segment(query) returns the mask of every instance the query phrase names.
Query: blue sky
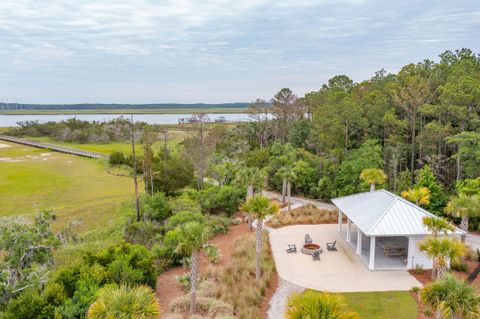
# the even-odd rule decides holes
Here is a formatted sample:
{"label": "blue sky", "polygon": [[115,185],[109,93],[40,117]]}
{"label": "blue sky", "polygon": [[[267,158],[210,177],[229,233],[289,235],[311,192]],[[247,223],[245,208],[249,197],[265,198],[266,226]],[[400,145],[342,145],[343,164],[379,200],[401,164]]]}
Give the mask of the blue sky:
{"label": "blue sky", "polygon": [[429,58],[436,59],[440,52],[466,47],[480,53],[480,3],[476,0],[379,1],[375,0],[256,0],[183,0],[0,0],[0,99],[19,100],[29,103],[80,103],[84,102],[123,103],[177,102],[181,103],[202,102],[210,103],[248,101],[259,97],[268,99],[282,87],[289,87],[299,95],[318,89],[326,80],[337,74],[346,74],[356,81],[370,78],[375,71],[383,68],[394,73],[405,64]]}

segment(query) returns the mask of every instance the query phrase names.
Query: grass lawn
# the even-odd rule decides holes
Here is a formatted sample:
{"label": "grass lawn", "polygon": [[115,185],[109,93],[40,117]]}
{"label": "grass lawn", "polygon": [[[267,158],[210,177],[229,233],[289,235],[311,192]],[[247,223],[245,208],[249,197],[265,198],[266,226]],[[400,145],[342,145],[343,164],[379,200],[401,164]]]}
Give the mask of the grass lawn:
{"label": "grass lawn", "polygon": [[390,291],[388,292],[370,292],[346,293],[342,294],[345,298],[347,304],[349,308],[358,312],[361,318],[370,319],[416,319],[418,314],[417,304],[415,300],[408,291]]}
{"label": "grass lawn", "polygon": [[100,160],[89,159],[5,142],[0,142],[11,147],[0,148],[0,217],[11,216],[29,217],[35,214],[36,209],[53,209],[59,218],[53,226],[57,230],[67,225],[71,220],[80,219],[84,222],[79,230],[81,233],[105,229],[109,226],[116,224],[121,217],[121,204],[133,200],[133,183],[131,178],[114,176],[107,173],[104,162]]}
{"label": "grass lawn", "polygon": [[[355,311],[359,314],[361,319],[416,319],[418,315],[417,303],[410,293],[407,291],[388,291],[384,292],[369,292],[341,293],[348,309]],[[316,292],[320,294],[323,292]]]}

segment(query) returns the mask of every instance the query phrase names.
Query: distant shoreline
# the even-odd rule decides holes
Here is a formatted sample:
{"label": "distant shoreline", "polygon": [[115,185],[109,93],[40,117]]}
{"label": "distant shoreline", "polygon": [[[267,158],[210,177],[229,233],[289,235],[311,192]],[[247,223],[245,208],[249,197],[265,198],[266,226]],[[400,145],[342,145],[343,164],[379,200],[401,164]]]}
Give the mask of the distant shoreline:
{"label": "distant shoreline", "polygon": [[20,110],[0,110],[0,115],[58,115],[81,114],[181,114],[204,113],[218,114],[223,113],[238,114],[247,113],[247,108],[207,108],[184,108],[172,109],[168,108],[162,109],[157,108],[139,109],[48,109],[50,110],[42,109]]}

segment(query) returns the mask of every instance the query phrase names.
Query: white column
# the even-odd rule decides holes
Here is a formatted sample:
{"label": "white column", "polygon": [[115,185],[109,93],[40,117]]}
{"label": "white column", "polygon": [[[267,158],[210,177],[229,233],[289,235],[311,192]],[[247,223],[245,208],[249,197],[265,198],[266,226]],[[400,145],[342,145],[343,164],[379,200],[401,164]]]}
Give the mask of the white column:
{"label": "white column", "polygon": [[347,233],[346,238],[347,242],[351,242],[351,221],[348,217],[347,220]]}
{"label": "white column", "polygon": [[357,255],[361,255],[362,249],[362,232],[357,226],[357,244],[356,251]]}
{"label": "white column", "polygon": [[342,229],[342,223],[343,215],[341,210],[339,208],[338,213],[338,231],[339,233]]}
{"label": "white column", "polygon": [[375,238],[376,240],[375,236],[370,236],[370,250],[369,265],[369,269],[372,270],[374,269],[375,259]]}

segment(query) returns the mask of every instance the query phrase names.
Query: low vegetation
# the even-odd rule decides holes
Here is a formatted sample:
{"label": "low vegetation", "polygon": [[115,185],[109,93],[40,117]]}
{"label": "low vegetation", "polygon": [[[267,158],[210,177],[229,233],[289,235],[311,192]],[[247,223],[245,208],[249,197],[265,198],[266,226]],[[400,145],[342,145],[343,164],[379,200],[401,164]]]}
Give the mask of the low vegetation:
{"label": "low vegetation", "polygon": [[274,216],[267,222],[267,226],[277,228],[289,225],[302,224],[321,224],[338,223],[338,213],[333,210],[320,209],[312,205],[308,205],[289,211],[282,212]]}
{"label": "low vegetation", "polygon": [[[263,245],[261,263],[261,271],[262,275],[260,281],[256,282],[255,275],[255,240],[250,234],[238,239],[235,243],[233,252],[230,259],[221,267],[216,266],[209,267],[207,272],[201,275],[201,279],[198,290],[197,307],[199,318],[205,318],[260,319],[262,315],[259,308],[263,297],[273,278],[275,269],[273,257],[267,240]],[[166,318],[175,318],[175,314],[181,315],[189,313],[189,308],[190,296],[186,294],[175,299],[170,306],[171,315]]]}

